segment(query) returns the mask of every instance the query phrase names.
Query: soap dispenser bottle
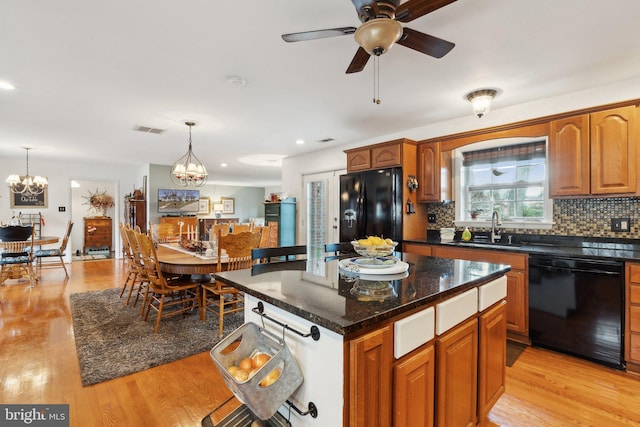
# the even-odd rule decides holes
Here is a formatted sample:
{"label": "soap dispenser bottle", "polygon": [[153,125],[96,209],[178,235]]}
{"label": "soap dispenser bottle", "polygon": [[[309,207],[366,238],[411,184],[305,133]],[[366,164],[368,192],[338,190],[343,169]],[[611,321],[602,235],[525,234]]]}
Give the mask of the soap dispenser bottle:
{"label": "soap dispenser bottle", "polygon": [[462,240],[466,241],[470,241],[472,237],[472,235],[468,227],[465,227],[464,231],[463,231],[461,236]]}

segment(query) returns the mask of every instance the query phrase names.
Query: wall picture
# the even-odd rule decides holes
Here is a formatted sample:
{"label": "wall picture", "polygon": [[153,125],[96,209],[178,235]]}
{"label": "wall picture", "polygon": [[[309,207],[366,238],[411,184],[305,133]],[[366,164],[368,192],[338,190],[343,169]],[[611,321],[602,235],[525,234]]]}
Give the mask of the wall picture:
{"label": "wall picture", "polygon": [[233,214],[235,210],[234,207],[234,203],[235,199],[233,198],[229,198],[221,197],[222,211],[223,214]]}
{"label": "wall picture", "polygon": [[207,215],[210,213],[210,206],[211,206],[209,197],[199,198],[198,213],[197,211],[198,214]]}
{"label": "wall picture", "polygon": [[45,188],[43,193],[36,195],[32,195],[13,193],[10,194],[10,208],[48,208],[48,201],[47,197],[49,189]]}

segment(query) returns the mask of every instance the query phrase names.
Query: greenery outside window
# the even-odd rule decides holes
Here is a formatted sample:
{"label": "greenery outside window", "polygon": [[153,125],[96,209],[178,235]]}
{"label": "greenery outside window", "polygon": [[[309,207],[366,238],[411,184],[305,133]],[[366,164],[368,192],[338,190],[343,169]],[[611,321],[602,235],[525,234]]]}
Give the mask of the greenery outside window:
{"label": "greenery outside window", "polygon": [[459,179],[456,188],[456,224],[464,226],[483,226],[490,223],[493,212],[497,211],[505,228],[550,228],[552,220],[552,203],[548,196],[548,177],[546,163],[546,139],[538,140],[531,142],[503,144],[486,147],[489,143],[481,143],[465,147],[456,154],[456,168]]}

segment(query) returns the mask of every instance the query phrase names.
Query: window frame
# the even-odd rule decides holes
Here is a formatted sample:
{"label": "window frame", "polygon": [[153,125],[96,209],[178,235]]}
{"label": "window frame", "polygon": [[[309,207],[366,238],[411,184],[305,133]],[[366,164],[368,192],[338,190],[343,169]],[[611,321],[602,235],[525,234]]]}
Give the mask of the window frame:
{"label": "window frame", "polygon": [[[453,187],[455,203],[455,211],[454,224],[459,227],[491,227],[491,220],[483,219],[472,219],[467,217],[465,204],[466,200],[465,194],[466,188],[461,188],[463,179],[463,157],[462,153],[472,151],[530,142],[537,141],[545,139],[548,148],[548,138],[545,136],[533,138],[504,138],[478,142],[453,150],[453,160],[454,178]],[[502,224],[500,228],[532,230],[535,229],[551,229],[553,225],[553,201],[549,196],[549,165],[548,150],[547,148],[545,160],[544,201],[544,209],[545,215],[542,219],[530,220],[515,220],[501,219]]]}

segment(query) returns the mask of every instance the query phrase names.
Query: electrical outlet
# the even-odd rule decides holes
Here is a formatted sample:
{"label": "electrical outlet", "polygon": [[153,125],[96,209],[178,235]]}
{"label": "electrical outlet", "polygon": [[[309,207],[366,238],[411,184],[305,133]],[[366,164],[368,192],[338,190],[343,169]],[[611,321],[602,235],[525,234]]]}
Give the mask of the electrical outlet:
{"label": "electrical outlet", "polygon": [[630,230],[630,218],[612,218],[611,221],[611,230],[617,232],[629,232]]}
{"label": "electrical outlet", "polygon": [[58,209],[59,212],[64,212],[66,211],[66,207],[64,206],[59,206]]}
{"label": "electrical outlet", "polygon": [[428,214],[428,223],[435,224],[437,220],[436,214]]}

